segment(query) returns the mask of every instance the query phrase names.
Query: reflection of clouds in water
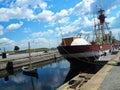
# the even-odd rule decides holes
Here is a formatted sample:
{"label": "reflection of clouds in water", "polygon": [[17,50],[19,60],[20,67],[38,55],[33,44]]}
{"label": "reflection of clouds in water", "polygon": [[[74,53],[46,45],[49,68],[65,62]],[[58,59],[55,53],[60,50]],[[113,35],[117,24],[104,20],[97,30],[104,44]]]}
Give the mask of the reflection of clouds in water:
{"label": "reflection of clouds in water", "polygon": [[15,86],[9,86],[11,87],[0,88],[0,90],[16,90]]}
{"label": "reflection of clouds in water", "polygon": [[15,86],[6,87],[2,89],[0,89],[1,90],[32,90],[30,86],[32,85],[30,85],[27,87]]}
{"label": "reflection of clouds in water", "polygon": [[67,70],[63,72],[63,75],[66,76],[67,75],[69,71]]}
{"label": "reflection of clouds in water", "polygon": [[59,66],[59,68],[64,69],[70,67],[70,65],[68,61],[66,60],[61,61],[59,63],[59,61],[55,63],[50,64],[50,68],[55,68]]}
{"label": "reflection of clouds in water", "polygon": [[60,65],[60,68],[64,69],[62,68],[66,68],[70,67],[70,65],[68,61],[66,60],[64,61],[62,61]]}
{"label": "reflection of clouds in water", "polygon": [[[26,75],[19,75],[15,77],[10,79],[13,80],[16,83],[18,84],[21,84],[20,86],[17,85],[17,87],[14,85],[12,88],[12,89],[11,89],[11,86],[9,90],[33,90],[33,87],[35,88],[35,90],[42,90],[40,88],[41,87],[41,83],[40,82],[38,82],[38,79],[31,76],[26,76]],[[32,86],[32,81],[33,81],[34,86]],[[23,85],[21,86],[21,85]],[[38,88],[36,89],[36,88]],[[15,89],[14,89],[15,88]],[[7,90],[7,89],[6,90]]]}
{"label": "reflection of clouds in water", "polygon": [[38,79],[33,77],[32,78],[29,76],[23,75],[22,72],[18,74],[14,75],[10,75],[9,78],[9,80],[5,82],[4,80],[0,79],[0,82],[3,82],[1,83],[0,84],[0,90],[33,90],[32,85],[32,79],[33,79],[35,90],[55,90],[59,85],[63,84],[64,81],[69,70],[69,63],[65,60],[62,61],[58,62],[47,65],[41,68],[38,68],[38,71],[37,71],[39,75],[39,78]]}
{"label": "reflection of clouds in water", "polygon": [[35,90],[42,90],[42,85],[40,81],[38,80],[35,82],[34,83]]}
{"label": "reflection of clouds in water", "polygon": [[[7,80],[6,82],[4,77],[3,82],[7,84],[8,83],[12,84],[10,85],[14,84],[18,84],[23,83],[28,81],[25,76],[22,75],[22,73],[18,73],[20,74],[12,75],[8,76],[8,82]],[[11,82],[13,83],[10,83]]]}
{"label": "reflection of clouds in water", "polygon": [[50,63],[50,68],[56,68],[57,66],[57,64],[56,63],[52,63],[51,65]]}
{"label": "reflection of clouds in water", "polygon": [[16,74],[18,75],[13,75],[9,76],[9,80],[6,82],[4,87],[3,88],[1,85],[0,90],[32,90],[32,83],[30,77],[27,77],[21,74]]}
{"label": "reflection of clouds in water", "polygon": [[17,75],[15,76],[11,76],[11,80],[15,82],[16,83],[23,83],[28,82],[28,78],[27,80],[26,77],[22,75]]}
{"label": "reflection of clouds in water", "polygon": [[[50,64],[44,67],[45,68],[38,69],[39,75],[40,76],[39,81],[43,82],[42,81],[44,82],[42,83],[41,83],[43,88],[43,86],[46,87],[46,88],[51,90],[55,90],[55,88],[56,88],[63,83],[69,70],[70,65],[68,61],[64,60],[62,61]],[[41,85],[37,84],[38,86],[37,87]]]}
{"label": "reflection of clouds in water", "polygon": [[43,67],[42,68],[42,69],[47,68],[54,68],[58,67],[61,68],[61,69],[70,67],[70,65],[68,61],[67,60],[63,60],[61,61],[55,62],[47,65]]}
{"label": "reflection of clouds in water", "polygon": [[12,81],[18,84],[21,83],[25,83],[29,81],[29,77],[26,77],[26,75],[24,75],[21,73],[18,74],[10,77]]}
{"label": "reflection of clouds in water", "polygon": [[61,70],[56,70],[53,75],[54,78],[51,79],[54,79],[50,82],[52,83],[48,83],[50,87],[55,89],[56,88],[65,81],[66,75],[67,77],[68,70],[64,70],[60,71]]}
{"label": "reflection of clouds in water", "polygon": [[[55,86],[57,86],[64,81],[63,75],[62,75],[61,71],[57,70],[55,71],[50,71],[51,74],[52,72],[52,77],[50,76],[46,77],[46,79],[44,83],[42,84],[48,85],[46,86],[53,90],[57,87]],[[48,75],[49,75],[49,74],[48,73]]]}

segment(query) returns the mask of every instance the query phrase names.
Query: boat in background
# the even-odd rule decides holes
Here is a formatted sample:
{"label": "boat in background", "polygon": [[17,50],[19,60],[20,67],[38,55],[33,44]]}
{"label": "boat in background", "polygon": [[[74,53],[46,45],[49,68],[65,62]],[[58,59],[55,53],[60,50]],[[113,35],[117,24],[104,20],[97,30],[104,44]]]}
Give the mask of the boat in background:
{"label": "boat in background", "polygon": [[[94,33],[93,38],[94,36],[94,40],[91,42],[86,41],[85,39],[81,37],[81,35],[75,37],[63,38],[62,41],[61,45],[60,45],[57,47],[61,55],[65,58],[71,63],[77,62],[84,63],[90,63],[90,64],[96,61],[100,61],[100,57],[104,55],[106,55],[111,52],[111,51],[115,44],[116,46],[115,42],[113,42],[113,38],[112,33],[109,29],[107,24],[108,24],[105,20],[106,16],[104,14],[104,10],[102,9],[101,8],[98,12],[98,17],[97,17],[99,21],[99,22],[96,23],[94,18]],[[118,44],[116,45],[118,46],[120,45]]]}
{"label": "boat in background", "polygon": [[29,69],[31,70],[27,69],[23,69],[23,74],[29,76],[30,76],[38,78],[38,74],[37,69]]}
{"label": "boat in background", "polygon": [[28,46],[29,54],[29,67],[27,67],[23,66],[22,69],[24,75],[32,76],[38,78],[38,75],[37,68],[33,68],[32,65],[31,53],[30,48],[30,42],[28,42]]}

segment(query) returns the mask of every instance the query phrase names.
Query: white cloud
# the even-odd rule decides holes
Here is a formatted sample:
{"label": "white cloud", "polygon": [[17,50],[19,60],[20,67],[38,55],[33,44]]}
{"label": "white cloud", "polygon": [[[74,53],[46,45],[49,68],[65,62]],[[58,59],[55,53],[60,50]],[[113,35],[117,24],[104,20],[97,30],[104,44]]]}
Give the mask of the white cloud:
{"label": "white cloud", "polygon": [[83,29],[87,28],[92,27],[93,23],[94,22],[90,22],[92,21],[87,18],[89,17],[84,17],[86,16],[82,17],[77,17],[77,19],[75,19],[75,20],[70,22],[69,20],[69,24],[67,21],[66,24],[63,25],[65,26],[61,26],[61,23],[60,25],[61,27],[60,28],[56,28],[56,29],[58,33],[58,37],[61,36],[61,30],[62,32],[63,37],[64,35],[71,34],[77,31],[78,32],[80,32],[81,29]]}
{"label": "white cloud", "polygon": [[54,15],[54,19],[55,23],[57,23],[61,24],[69,22],[68,19],[69,21],[69,14],[67,10],[64,9]]}
{"label": "white cloud", "polygon": [[[93,25],[94,21],[93,18],[92,20],[94,11],[97,11],[96,6],[97,4],[99,7],[100,3],[98,0],[84,0],[79,3],[75,5],[76,6],[69,9],[65,11],[67,11],[67,14],[64,15],[64,13],[63,16],[60,20],[65,17],[65,15],[72,16],[72,18],[69,18],[69,24],[67,21],[64,25],[60,24],[63,36],[64,35],[69,33],[73,33],[74,32],[82,29],[86,31],[89,30],[93,30]],[[120,1],[118,0],[112,1],[114,0],[110,0],[110,4],[108,4],[108,1],[101,1],[103,2],[102,4],[104,5],[103,9],[106,8],[104,9],[108,11],[107,12],[106,14],[112,14],[111,11],[112,10],[116,9],[119,5],[120,6],[118,3],[120,3]],[[109,25],[113,26],[115,26],[119,27],[118,26],[120,19],[119,20],[120,16],[119,12],[116,13],[117,15],[113,17],[114,16],[108,15],[110,16],[106,18],[106,21],[112,23]],[[59,29],[58,27],[57,29],[59,37],[61,34],[60,30]],[[95,19],[98,24],[98,22],[97,17],[97,15]],[[116,21],[118,24],[116,25]],[[60,15],[62,16],[61,13]],[[70,21],[71,20],[73,21]]]}
{"label": "white cloud", "polygon": [[[66,22],[65,21],[63,25],[62,19],[58,21],[60,22],[59,25],[61,27],[57,27],[56,29],[58,33],[58,37],[61,36],[61,31],[63,36],[66,34],[68,34],[76,31],[79,30],[79,26],[81,21],[81,18],[79,18],[73,21],[71,21],[70,22],[69,17]],[[63,17],[63,19],[64,19],[64,18]]]}
{"label": "white cloud", "polygon": [[73,13],[77,15],[81,15],[90,14],[91,10],[91,4],[95,1],[93,0],[84,0],[80,2],[81,3],[76,4],[76,6],[72,8],[69,9],[69,12]]}
{"label": "white cloud", "polygon": [[0,35],[3,35],[3,31],[4,27],[0,25]]}
{"label": "white cloud", "polygon": [[[13,6],[20,7],[28,7],[28,6],[30,2],[27,0],[16,0],[16,2],[11,4],[11,7],[15,7]],[[33,0],[31,0],[31,1],[32,1]]]}
{"label": "white cloud", "polygon": [[1,38],[0,41],[0,48],[3,48],[1,49],[5,48],[9,49],[8,48],[10,49],[11,47],[13,50],[13,48],[16,44],[16,42],[7,38]]}
{"label": "white cloud", "polygon": [[16,0],[16,1],[13,5],[12,3],[12,8],[13,6],[20,7],[24,7],[29,8],[27,7],[31,6],[31,8],[38,9],[36,8],[46,9],[47,7],[47,3],[42,0]]}
{"label": "white cloud", "polygon": [[106,22],[115,22],[113,21],[117,18],[115,17],[109,17],[111,18],[106,18]]}
{"label": "white cloud", "polygon": [[120,28],[114,28],[116,29],[111,29],[113,36],[118,40],[120,40],[120,35],[119,37],[120,33]]}
{"label": "white cloud", "polygon": [[19,45],[20,49],[27,49],[28,47],[28,43],[27,45],[28,41],[31,43],[31,48],[37,48],[48,47],[46,48],[56,47],[57,44],[56,43],[57,41],[43,37],[37,37],[33,39],[32,38],[23,40],[22,41],[17,43]]}
{"label": "white cloud", "polygon": [[110,28],[114,29],[112,28],[116,29],[114,28],[120,28],[119,22],[120,20],[120,12],[117,12],[115,15],[105,19],[107,20],[105,21],[109,22],[110,26],[109,24]]}
{"label": "white cloud", "polygon": [[24,28],[23,32],[26,33],[30,33],[31,31],[31,29],[27,27],[28,28]]}
{"label": "white cloud", "polygon": [[[111,28],[120,28],[120,24],[118,20],[115,20],[119,18],[117,18],[116,18],[113,23],[110,24]],[[120,20],[120,19],[119,19],[119,20]]]}
{"label": "white cloud", "polygon": [[[52,12],[47,10],[46,11],[47,5],[47,3],[41,0],[34,0],[36,1],[32,0],[28,1],[30,0],[16,0],[16,2],[11,2],[11,4],[7,7],[9,8],[0,8],[0,12],[1,18],[0,16],[0,21],[8,21],[12,19],[24,19],[31,20],[41,18],[46,19],[47,18],[48,21],[51,20],[50,17],[47,16],[51,16]],[[34,14],[37,12],[33,11],[37,9],[40,9],[42,11],[43,9],[43,12],[39,12],[39,14],[37,15],[38,14]],[[43,15],[41,17],[39,15]],[[44,17],[45,14],[46,17]]]}
{"label": "white cloud", "polygon": [[23,19],[27,18],[29,20],[30,19],[34,19],[35,17],[32,10],[30,9],[23,8],[17,7],[15,8],[0,8],[0,12],[1,18],[0,16],[0,21],[9,21],[11,19]]}
{"label": "white cloud", "polygon": [[89,34],[91,32],[87,32],[83,30],[81,30],[80,33],[85,34]]}
{"label": "white cloud", "polygon": [[[56,19],[57,17],[59,18],[60,16],[60,19],[57,20],[59,20],[63,36],[64,35],[71,34],[82,29],[84,29],[89,30],[85,28],[87,28],[91,27],[93,24],[94,23],[90,21],[93,21],[90,19],[89,21],[89,18],[91,18],[91,4],[95,1],[93,0],[84,0],[82,1],[81,2],[77,4],[73,7],[67,10],[64,9],[62,10],[58,13],[56,13]],[[58,31],[58,36],[62,35],[61,34],[61,30],[60,32],[59,28],[55,29]],[[63,20],[65,16],[66,17],[68,18],[66,22],[62,22],[62,18]]]}
{"label": "white cloud", "polygon": [[[93,18],[92,14],[96,11],[96,5],[100,6],[100,1],[96,0],[83,0],[78,3],[74,6],[68,9],[63,9],[59,11],[56,12],[58,13],[55,13],[48,7],[52,6],[52,8],[55,6],[48,4],[46,4],[48,3],[42,0],[17,0],[13,2],[6,8],[0,8],[0,12],[1,18],[0,16],[0,21],[8,21],[12,19],[17,19],[21,20],[21,21],[25,19],[30,20],[40,21],[40,23],[42,22],[48,22],[48,24],[46,23],[46,27],[43,28],[49,28],[50,24],[52,28],[57,28],[55,29],[58,33],[60,37],[61,32],[59,29],[56,21],[58,21],[60,23],[60,27],[62,31],[62,34],[67,36],[73,33],[75,34],[76,33],[81,31],[79,30],[83,30],[86,32],[87,30],[91,30],[91,27],[93,30],[93,21],[95,20],[91,19]],[[31,41],[33,37],[35,39],[34,42],[34,43],[43,43],[48,45],[48,41],[46,38],[42,38],[47,36],[48,37],[53,34],[55,33],[57,33],[52,30],[49,30],[45,29],[48,31],[42,31],[31,34]],[[102,0],[103,8],[103,9],[108,12],[105,14],[110,14],[117,9],[120,5],[119,6],[120,1],[118,0],[109,0],[109,4],[107,0],[103,1]],[[110,16],[106,18],[106,21],[111,22],[110,26],[115,26],[120,27],[119,23],[120,19],[120,13],[118,12],[116,12],[116,14],[114,13],[115,16],[109,15]],[[19,23],[11,24],[6,27],[6,29],[7,31],[14,30],[20,28],[23,24],[22,22]],[[3,29],[5,29],[3,26],[0,26],[0,35],[4,34],[3,33]],[[25,28],[24,30],[24,34],[25,33],[31,32],[30,28]],[[27,40],[22,44],[18,44],[24,46],[24,44]],[[95,21],[97,22],[98,22],[97,20]],[[51,40],[50,40],[51,42],[53,41]],[[95,18],[97,19],[97,17]],[[38,45],[39,48],[39,44]],[[51,6],[48,6],[49,5]]]}
{"label": "white cloud", "polygon": [[40,6],[42,9],[46,9],[47,7],[47,3],[42,1],[40,2]]}
{"label": "white cloud", "polygon": [[37,15],[36,14],[36,19],[37,19],[42,22],[47,21],[51,21],[53,19],[53,15],[54,13],[48,10],[43,10],[42,12]]}
{"label": "white cloud", "polygon": [[64,37],[64,35],[72,33],[80,29],[79,28],[77,25],[69,24],[71,25],[66,25],[62,27],[58,28],[56,28],[56,29],[58,33],[58,37],[61,36],[61,33]]}
{"label": "white cloud", "polygon": [[95,12],[96,10],[96,5],[99,6],[106,11],[106,10],[111,9],[115,9],[115,8],[120,6],[120,0],[116,0],[112,1],[114,0],[109,0],[109,4],[107,0],[94,0],[94,1],[91,5],[92,12]]}
{"label": "white cloud", "polygon": [[37,37],[50,36],[52,33],[53,35],[53,30],[50,30],[42,32],[37,32],[32,34],[33,37]]}
{"label": "white cloud", "polygon": [[60,19],[59,19],[57,23],[60,24],[66,23],[69,22],[69,17],[64,17]]}
{"label": "white cloud", "polygon": [[28,47],[28,41],[31,41],[27,39],[23,40],[22,39],[19,43],[18,41],[16,45],[19,45],[20,49],[21,50],[29,48]]}
{"label": "white cloud", "polygon": [[23,22],[21,22],[19,23],[11,24],[6,27],[6,30],[9,31],[15,30],[19,28],[23,25]]}
{"label": "white cloud", "polygon": [[83,17],[83,23],[84,27],[92,26],[93,25],[93,21],[92,23],[88,18],[89,17],[84,16],[86,17]]}
{"label": "white cloud", "polygon": [[68,11],[64,9],[62,10],[58,13],[55,14],[59,17],[63,17],[68,15]]}

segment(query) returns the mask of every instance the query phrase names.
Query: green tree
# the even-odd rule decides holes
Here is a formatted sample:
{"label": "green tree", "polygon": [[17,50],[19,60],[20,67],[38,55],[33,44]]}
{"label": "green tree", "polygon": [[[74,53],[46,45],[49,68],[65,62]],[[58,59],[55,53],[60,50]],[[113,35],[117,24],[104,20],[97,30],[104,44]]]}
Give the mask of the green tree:
{"label": "green tree", "polygon": [[14,49],[14,51],[19,51],[20,48],[17,46],[15,46]]}

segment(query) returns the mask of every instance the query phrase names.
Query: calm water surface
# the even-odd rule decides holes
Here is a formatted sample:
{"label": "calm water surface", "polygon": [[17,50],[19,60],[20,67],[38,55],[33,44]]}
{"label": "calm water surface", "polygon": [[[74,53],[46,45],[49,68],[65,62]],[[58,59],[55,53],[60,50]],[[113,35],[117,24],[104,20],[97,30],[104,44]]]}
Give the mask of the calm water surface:
{"label": "calm water surface", "polygon": [[70,69],[70,65],[68,61],[67,60],[64,60],[54,63],[49,64],[38,68],[38,70],[37,68],[38,78],[30,76],[25,75],[21,72],[20,72],[15,75],[10,75],[9,74],[8,79],[6,82],[5,78],[0,78],[0,90],[54,90],[62,84],[64,83],[62,82],[64,82],[67,75]]}

